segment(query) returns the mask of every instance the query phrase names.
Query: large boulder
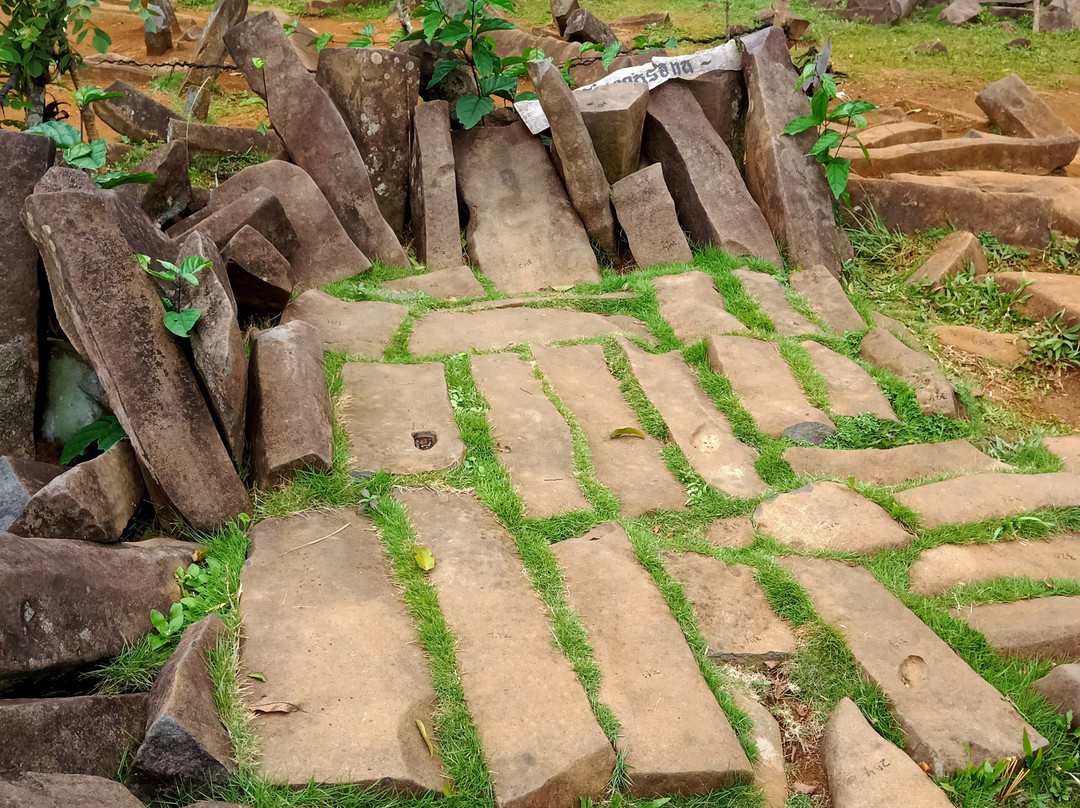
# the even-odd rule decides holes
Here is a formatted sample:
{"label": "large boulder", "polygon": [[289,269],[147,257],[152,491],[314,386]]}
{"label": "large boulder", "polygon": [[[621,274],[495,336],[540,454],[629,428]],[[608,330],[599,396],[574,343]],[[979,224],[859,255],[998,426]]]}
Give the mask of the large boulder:
{"label": "large boulder", "polygon": [[7,808],[68,808],[73,805],[89,808],[143,808],[143,803],[128,791],[122,784],[103,777],[75,774],[48,774],[28,771],[12,782],[0,780],[0,803]]}
{"label": "large boulder", "polygon": [[452,269],[463,265],[453,146],[451,138],[449,107],[446,101],[436,100],[417,105],[414,112],[409,197],[412,231],[418,260],[433,270]]}
{"label": "large boulder", "polygon": [[1075,137],[1077,133],[1066,124],[1049,105],[1036,95],[1018,75],[1013,73],[988,85],[976,98],[976,102],[1003,134],[1029,138],[1042,138]]}

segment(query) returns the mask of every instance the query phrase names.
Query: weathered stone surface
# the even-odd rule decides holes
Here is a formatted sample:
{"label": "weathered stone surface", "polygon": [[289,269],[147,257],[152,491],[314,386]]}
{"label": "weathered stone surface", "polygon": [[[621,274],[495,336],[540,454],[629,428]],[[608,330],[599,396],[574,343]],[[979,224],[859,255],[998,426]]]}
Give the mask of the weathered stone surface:
{"label": "weathered stone surface", "polygon": [[710,556],[688,553],[680,555],[664,552],[663,558],[666,571],[681,584],[694,609],[698,627],[708,646],[708,657],[735,664],[759,664],[769,661],[783,661],[796,650],[796,638],[789,625],[774,613],[762,589],[755,579],[754,568],[742,565],[729,565]]}
{"label": "weathered stone surface", "polygon": [[973,629],[983,634],[995,651],[1003,654],[1039,658],[1061,658],[1080,663],[1080,597],[1052,596],[1008,603],[989,603],[958,607],[950,610],[950,616],[964,621]]}
{"label": "weathered stone surface", "polygon": [[478,300],[462,307],[459,311],[470,312],[500,309],[529,307],[534,304],[551,302],[576,306],[584,301],[629,300],[637,297],[636,293],[628,290],[595,294],[578,294],[571,292],[543,292],[531,295],[515,297]]}
{"label": "weathered stone surface", "polygon": [[750,517],[741,516],[718,519],[712,522],[705,528],[704,535],[705,541],[714,547],[739,548],[752,546],[754,539],[754,528]]}
{"label": "weathered stone surface", "polygon": [[1059,666],[1031,686],[1037,691],[1062,713],[1073,712],[1073,719],[1070,726],[1074,730],[1080,727],[1080,664],[1067,664]]}
{"label": "weathered stone surface", "polygon": [[316,289],[311,289],[292,300],[282,313],[281,324],[287,324],[298,320],[308,322],[317,329],[326,351],[338,351],[370,359],[381,358],[386,348],[408,314],[408,308],[399,304],[377,301],[347,302]]}
{"label": "weathered stone surface", "polygon": [[708,341],[708,360],[713,371],[727,378],[733,389],[762,432],[778,438],[790,427],[809,422],[819,424],[830,432],[836,431],[826,414],[809,403],[800,385],[773,343],[748,337],[728,336],[709,336]]}
{"label": "weathered stone surface", "polygon": [[297,241],[295,248],[268,233],[263,233],[291,263],[290,279],[297,288],[304,289],[328,283],[365,272],[371,263],[350,239],[323,193],[309,174],[298,166],[276,160],[245,168],[214,190],[211,207],[215,212],[261,186],[277,196]]}
{"label": "weathered stone surface", "polygon": [[913,592],[929,595],[941,594],[956,586],[992,580],[1001,577],[1023,577],[1038,580],[1053,578],[1080,578],[1080,535],[1068,534],[1044,540],[1027,540],[1005,541],[988,544],[942,545],[925,550],[910,568],[910,587]]}
{"label": "weathered stone surface", "polygon": [[110,92],[122,92],[124,96],[96,101],[92,106],[94,112],[99,119],[119,134],[127,137],[134,141],[145,141],[158,140],[164,142],[168,140],[168,125],[171,120],[183,120],[182,116],[144,94],[135,86],[125,81],[114,81],[105,91]]}
{"label": "weathered stone surface", "polygon": [[[63,446],[79,429],[87,426],[106,414],[107,400],[97,375],[88,361],[84,358],[65,340],[48,337],[45,341],[45,370],[43,376],[44,396],[41,405],[40,436],[45,442]],[[0,530],[5,529],[3,518],[3,506],[0,504]]]}
{"label": "weathered stone surface", "polygon": [[785,450],[783,455],[798,476],[829,476],[844,480],[852,476],[858,481],[880,486],[898,485],[910,481],[950,473],[974,473],[1007,469],[1005,464],[982,453],[965,439],[931,444],[915,444],[888,449],[841,450],[804,447],[792,447]]}
{"label": "weathered stone surface", "polygon": [[[408,260],[392,229],[380,213],[366,167],[346,124],[328,94],[305,69],[273,13],[265,12],[231,28],[225,36],[226,46],[254,90],[265,97],[274,128],[286,146],[294,162],[306,171],[324,195],[351,239],[368,258],[381,260],[390,266],[408,266]],[[264,60],[264,70],[257,70],[251,60],[256,57]]]}
{"label": "weathered stone surface", "polygon": [[1050,227],[1071,238],[1080,237],[1080,180],[1066,176],[1042,176],[989,171],[954,172],[939,180],[947,179],[958,186],[993,192],[1034,194],[1049,200],[1051,208],[1051,218]]}
{"label": "weathered stone surface", "polygon": [[621,727],[616,746],[634,773],[629,790],[635,796],[648,799],[671,793],[700,794],[750,779],[750,766],[726,717],[706,683],[680,629],[650,573],[636,561],[634,546],[621,526],[610,521],[578,537],[555,543],[552,548],[563,574],[568,602],[581,618],[602,674],[598,698],[610,707]]}
{"label": "weathered stone surface", "polygon": [[1069,326],[1080,324],[1080,276],[1054,273],[1024,272],[1004,272],[994,274],[994,280],[1004,291],[1011,292],[1019,290],[1024,281],[1028,282],[1023,291],[1026,301],[1016,304],[1016,309],[1025,316],[1034,319],[1049,319],[1062,312],[1062,321]]}
{"label": "weathered stone surface", "polygon": [[[260,771],[273,784],[304,786],[311,781],[389,787],[411,792],[442,789],[442,778],[436,759],[432,759],[414,722],[422,721],[430,733],[435,699],[427,664],[410,617],[393,580],[383,544],[369,517],[354,511],[326,511],[265,520],[251,529],[252,545],[240,579],[245,593],[240,606],[244,629],[241,657],[242,673],[263,673],[266,681],[246,678],[245,703],[254,711],[253,727],[261,746]],[[293,712],[271,712],[272,705],[284,703],[301,707]],[[283,598],[282,582],[289,582]]]}
{"label": "weathered stone surface", "polygon": [[765,501],[754,512],[754,522],[756,529],[798,549],[813,551],[826,550],[866,554],[873,554],[884,550],[904,547],[914,538],[891,518],[885,510],[845,485],[832,482],[816,482]]}
{"label": "weathered stone surface", "polygon": [[1053,508],[1080,507],[1080,475],[1064,472],[1033,474],[984,473],[955,478],[910,489],[894,495],[897,501],[916,512],[924,529],[991,519],[1001,519],[1024,512]]}
{"label": "weathered stone surface", "polygon": [[990,84],[977,95],[976,102],[1003,134],[1029,138],[1050,138],[1076,136],[1075,132],[1037,95],[1027,85],[1017,74],[1013,73]]}
{"label": "weathered stone surface", "polygon": [[754,781],[764,793],[764,808],[783,808],[788,798],[782,735],[778,722],[765,706],[740,690],[736,690],[731,694],[737,707],[749,716],[753,724],[751,736],[758,751],[758,761],[753,765]]}
{"label": "weathered stone surface", "polygon": [[258,312],[275,313],[285,308],[289,302],[294,287],[290,278],[291,270],[289,262],[265,236],[250,225],[243,225],[228,241],[220,251],[226,266],[228,280],[238,306]]}
{"label": "weathered stone surface", "polygon": [[806,267],[822,265],[839,277],[842,261],[852,258],[852,250],[845,232],[835,224],[832,195],[820,164],[807,155],[817,137],[810,130],[795,136],[783,136],[783,129],[796,117],[810,114],[810,104],[805,94],[791,91],[797,78],[789,56],[786,37],[782,29],[772,28],[756,49],[748,48],[744,56],[744,74],[749,102],[746,124],[746,185],[763,214],[776,239],[787,248],[788,260],[792,265]]}
{"label": "weathered stone surface", "polygon": [[20,515],[34,496],[52,480],[66,471],[64,467],[11,457],[0,457],[0,531],[6,531]]}
{"label": "weathered stone surface", "polygon": [[956,418],[964,415],[954,388],[929,355],[913,349],[901,342],[894,334],[882,327],[875,327],[863,337],[858,357],[872,364],[889,370],[914,389],[917,401],[926,415],[938,414]]}
{"label": "weathered stone surface", "polygon": [[551,0],[550,4],[552,17],[558,29],[560,36],[564,35],[567,18],[580,7],[577,0]]}
{"label": "weathered stone surface", "polygon": [[884,420],[897,420],[890,404],[868,372],[852,360],[815,341],[807,340],[801,344],[807,350],[816,369],[825,379],[830,409],[833,414],[852,417],[867,413]]}
{"label": "weathered stone surface", "polygon": [[4,728],[4,742],[0,747],[0,776],[12,776],[23,772],[62,773],[111,777],[116,775],[126,755],[133,753],[144,733],[148,697],[144,694],[117,696],[89,696],[37,699],[12,699],[0,701],[0,723]]}
{"label": "weathered stone surface", "polygon": [[647,86],[634,82],[610,84],[575,92],[573,96],[589,134],[608,183],[612,185],[638,170],[649,90]]}
{"label": "weathered stone surface", "polygon": [[91,806],[95,808],[143,808],[143,803],[135,797],[121,784],[103,777],[79,774],[26,772],[11,784],[0,780],[0,801],[10,808],[63,808],[67,806]]}
{"label": "weathered stone surface", "polygon": [[212,529],[250,509],[250,499],[230,460],[182,348],[162,323],[163,309],[155,287],[129,249],[103,201],[89,194],[73,192],[30,196],[26,203],[24,218],[43,255],[50,282],[74,308],[74,326],[100,378],[114,412],[127,433],[146,476],[156,487],[155,501],[179,514],[197,529]]}
{"label": "weathered stone surface", "polygon": [[860,148],[844,146],[839,149],[839,156],[852,160],[851,170],[863,177],[885,177],[897,173],[922,173],[935,171],[984,170],[994,169],[1029,174],[1046,174],[1069,164],[1076,155],[1080,142],[1080,137],[1073,136],[1050,138],[1016,138],[991,136],[954,138],[928,142],[902,144],[883,148],[869,149],[869,162]]}
{"label": "weathered stone surface", "polygon": [[454,151],[450,131],[449,107],[446,101],[436,100],[417,105],[414,111],[409,193],[410,214],[415,247],[418,260],[434,270],[451,269],[462,265],[461,231],[458,211]]}
{"label": "weathered stone surface", "polygon": [[812,309],[832,332],[861,331],[867,327],[859,313],[851,303],[838,279],[822,264],[791,273],[789,281],[792,288],[805,299]]}
{"label": "weathered stone surface", "polygon": [[907,278],[907,283],[918,285],[928,284],[937,289],[942,288],[943,281],[968,270],[970,265],[976,277],[986,275],[989,271],[983,247],[974,234],[966,231],[957,231],[942,238],[928,260]]}
{"label": "weathered stone surface", "polygon": [[708,484],[729,495],[742,498],[753,497],[763,493],[767,488],[754,467],[760,453],[736,439],[727,420],[700,386],[695,373],[683,360],[682,354],[677,351],[664,354],[651,354],[622,339],[622,347],[629,360],[631,369],[646,396],[663,418],[668,428],[669,438],[684,454],[695,470]]}
{"label": "weathered stone surface", "polygon": [[867,806],[887,804],[903,794],[904,805],[914,808],[949,808],[952,804],[948,798],[919,767],[899,749],[878,735],[862,715],[855,703],[845,696],[836,706],[825,729],[822,758],[828,779],[829,793],[835,808],[863,808]]}
{"label": "weathered stone surface", "polygon": [[555,286],[600,282],[598,268],[587,235],[540,140],[532,136],[522,123],[501,127],[481,127],[453,133],[453,141],[459,198],[471,211],[465,238],[470,258],[500,291],[512,294]]}
{"label": "weathered stone surface", "polygon": [[251,341],[250,394],[249,408],[252,463],[256,481],[263,487],[291,480],[296,471],[303,469],[326,470],[333,464],[333,440],[331,410],[322,342],[317,327],[301,320],[295,321],[258,332]]}
{"label": "weathered stone surface", "polygon": [[451,268],[440,269],[427,273],[389,281],[382,284],[383,289],[420,292],[439,299],[455,299],[483,297],[486,292],[469,267],[459,265]]}
{"label": "weathered stone surface", "polygon": [[358,471],[386,471],[394,473],[413,473],[446,469],[462,461],[465,451],[451,407],[442,363],[395,365],[368,363],[346,363],[342,371],[345,398],[338,415],[349,437],[351,466]]}
{"label": "weathered stone surface", "polygon": [[523,343],[543,343],[615,334],[639,337],[651,342],[651,335],[641,322],[624,315],[601,315],[595,313],[552,308],[512,308],[470,312],[434,311],[424,316],[415,326],[408,346],[415,355],[501,350]]}
{"label": "weathered stone surface", "polygon": [[671,326],[677,338],[688,345],[693,344],[710,335],[728,332],[746,332],[747,328],[736,317],[725,310],[723,298],[716,289],[712,277],[700,270],[653,278],[660,314]]}
{"label": "weathered stone surface", "polygon": [[413,109],[419,94],[419,60],[402,53],[376,48],[327,48],[320,53],[316,79],[333,100],[350,131],[366,167],[380,212],[400,239],[404,228],[408,201]]}
{"label": "weathered stone surface", "polygon": [[643,268],[659,264],[678,263],[690,263],[693,257],[685,235],[680,225],[674,202],[664,180],[663,169],[660,164],[653,164],[619,180],[612,186],[611,197],[620,224],[626,236],[635,264]]}
{"label": "weathered stone surface", "polygon": [[249,151],[258,154],[265,154],[277,160],[287,159],[288,153],[277,134],[270,130],[264,133],[254,129],[203,124],[191,121],[174,119],[169,121],[168,138],[170,142],[182,140],[186,142],[189,154],[212,154],[217,155],[242,154]]}
{"label": "weathered stone surface", "polygon": [[782,265],[774,239],[764,216],[751,196],[727,147],[708,121],[690,90],[683,84],[668,82],[650,91],[643,145],[643,152],[649,160],[663,164],[664,176],[683,225],[695,242],[713,245],[732,255],[754,255],[770,261],[778,267]]}
{"label": "weathered stone surface", "polygon": [[747,293],[764,313],[771,319],[778,333],[785,336],[792,336],[806,334],[822,334],[821,329],[804,316],[793,309],[786,299],[785,287],[773,276],[767,273],[754,271],[747,268],[740,268],[732,271]]}
{"label": "weathered stone surface", "polygon": [[[395,493],[405,506],[419,546],[429,548],[437,563],[426,577],[438,593],[439,605],[456,642],[456,655],[467,705],[475,723],[494,784],[496,804],[510,808],[569,805],[581,797],[597,799],[603,795],[615,762],[615,752],[597,724],[585,694],[563,654],[553,641],[547,609],[525,575],[512,538],[500,522],[471,495],[400,489]],[[498,625],[492,625],[492,615],[499,615]]]}
{"label": "weathered stone surface", "polygon": [[223,784],[228,780],[234,766],[231,739],[220,718],[214,698],[214,688],[208,669],[208,654],[215,649],[224,631],[224,624],[216,614],[211,614],[186,628],[176,649],[155,680],[150,696],[145,725],[146,733],[134,760],[134,775],[143,787],[164,788],[187,785]]}
{"label": "weathered stone surface", "polygon": [[529,74],[550,127],[552,152],[557,158],[555,165],[561,175],[571,203],[580,217],[591,240],[597,243],[604,252],[613,257],[617,255],[614,220],[611,208],[610,186],[575,98],[560,70],[551,62],[544,60],[529,61]]}
{"label": "weathered stone surface", "polygon": [[585,43],[594,43],[606,46],[615,44],[618,40],[611,28],[593,14],[585,9],[579,8],[568,14],[562,34],[568,42]]}
{"label": "weathered stone surface", "polygon": [[[299,237],[285,213],[279,197],[267,188],[257,187],[226,204],[215,205],[213,200],[205,216],[198,214],[194,217],[197,221],[191,230],[203,233],[213,240],[219,249],[224,251],[231,240],[243,227],[250,227],[271,243],[278,252],[288,260],[299,250]],[[187,234],[169,229],[175,240]]]}
{"label": "weathered stone surface", "polygon": [[1023,362],[1030,350],[1027,341],[1018,335],[989,332],[969,326],[933,326],[930,330],[937,336],[939,345],[972,355],[978,356],[1000,365],[1013,366]]}
{"label": "weathered stone surface", "polygon": [[175,217],[188,207],[191,191],[188,148],[185,141],[173,141],[157,149],[133,169],[133,173],[152,173],[158,177],[149,184],[130,183],[119,187],[118,193],[134,202],[154,221],[159,224]]}
{"label": "weathered stone surface", "polygon": [[980,0],[954,0],[938,14],[938,19],[949,23],[954,26],[959,26],[976,18],[981,12],[983,7]]}
{"label": "weathered stone surface", "polygon": [[137,254],[144,254],[154,259],[175,262],[177,246],[142,209],[138,204],[121,194],[119,189],[95,191],[95,195],[105,202],[106,207],[119,226],[129,248]]}
{"label": "weathered stone surface", "polygon": [[4,246],[0,261],[0,275],[3,279],[4,293],[0,298],[0,455],[29,459],[35,456],[35,417],[39,369],[39,291],[36,246],[17,216],[23,204],[53,162],[56,147],[49,138],[5,130],[0,132],[0,161],[5,167],[0,183],[0,209],[6,213],[0,218],[0,241]]}
{"label": "weathered stone surface", "polygon": [[565,420],[544,393],[531,365],[513,353],[476,356],[472,358],[472,374],[477,387],[489,404],[487,415],[499,454],[498,459],[509,470],[512,483],[524,502],[524,512],[527,518],[547,518],[574,510],[587,510],[591,507],[576,478],[571,434]]}
{"label": "weathered stone surface", "polygon": [[903,121],[896,123],[883,123],[858,131],[855,135],[860,143],[868,148],[880,148],[908,143],[914,143],[941,140],[944,134],[939,126],[911,121]]}
{"label": "weathered stone surface", "polygon": [[1022,753],[1022,734],[1026,729],[1033,750],[1046,747],[1047,741],[1034,728],[1026,724],[1006,697],[979,676],[942,640],[865,569],[842,562],[791,556],[780,559],[807,591],[820,618],[841,631],[864,676],[883,690],[904,734],[906,752],[917,763],[926,763],[932,776],[948,776],[976,760],[997,760]]}
{"label": "weathered stone surface", "polygon": [[35,493],[9,529],[15,535],[39,538],[58,538],[105,542],[117,541],[143,497],[145,488],[134,453],[128,441],[123,440],[98,457],[84,462],[56,477]]}
{"label": "weathered stone surface", "polygon": [[621,394],[618,384],[608,371],[602,347],[594,343],[556,348],[533,345],[532,352],[545,376],[584,432],[590,449],[595,475],[619,500],[621,513],[628,517],[636,517],[653,510],[686,510],[686,493],[662,459],[660,442],[646,432],[644,439],[635,436],[611,437],[615,430],[626,428],[641,429],[637,418]]}
{"label": "weathered stone surface", "polygon": [[685,82],[715,131],[719,134],[738,165],[742,165],[745,151],[745,117],[747,105],[746,91],[742,70],[720,70],[700,75],[690,81],[674,79],[678,82]]}
{"label": "weathered stone surface", "polygon": [[1042,445],[1060,458],[1063,462],[1063,470],[1076,474],[1080,474],[1080,435],[1043,438]]}

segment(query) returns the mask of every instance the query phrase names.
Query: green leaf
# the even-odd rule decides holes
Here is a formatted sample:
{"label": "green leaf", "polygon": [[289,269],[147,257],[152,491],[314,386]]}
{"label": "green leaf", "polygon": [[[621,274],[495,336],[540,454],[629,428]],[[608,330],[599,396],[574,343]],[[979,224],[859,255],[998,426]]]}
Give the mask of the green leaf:
{"label": "green leaf", "polygon": [[513,0],[487,0],[486,5],[487,5],[500,10],[509,12],[513,12],[514,10]]}
{"label": "green leaf", "polygon": [[420,569],[424,571],[429,571],[435,567],[435,560],[429,549],[419,546],[414,546],[413,554],[415,562]]}
{"label": "green leaf", "polygon": [[492,31],[499,30],[509,30],[517,28],[512,22],[498,17],[490,17],[483,20],[477,29],[477,33],[481,34]]}
{"label": "green leaf", "polygon": [[267,678],[265,674],[260,672],[255,672],[250,674],[249,673],[249,677],[258,681],[262,682],[266,682]]}
{"label": "green leaf", "polygon": [[823,123],[826,119],[828,114],[828,108],[830,97],[823,89],[819,89],[815,92],[811,102],[811,114],[819,124]]}
{"label": "green leaf", "polygon": [[478,73],[482,77],[488,76],[500,72],[501,64],[499,59],[495,54],[492,47],[489,43],[490,39],[485,37],[477,42],[472,51],[472,57]]}
{"label": "green leaf", "polygon": [[443,18],[440,12],[429,13],[424,17],[423,34],[424,39],[430,44],[439,33]]}
{"label": "green leaf", "polygon": [[[155,277],[172,282],[176,281],[179,268],[174,264],[168,261],[158,260],[158,263],[164,270],[153,270],[149,257],[145,263],[143,263],[144,270],[149,274]],[[141,256],[139,261],[142,263]]]}
{"label": "green leaf", "polygon": [[472,35],[472,31],[470,27],[459,21],[453,20],[443,27],[435,37],[435,41],[457,47],[462,46],[465,42]]}
{"label": "green leaf", "polygon": [[839,145],[842,139],[841,133],[831,129],[827,129],[822,133],[806,156],[812,156],[819,159],[823,156],[828,156],[831,150]]}
{"label": "green leaf", "polygon": [[351,41],[347,45],[348,48],[368,48],[372,46],[373,42],[369,37],[360,37]]}
{"label": "green leaf", "polygon": [[506,98],[508,100],[512,100],[518,85],[517,78],[503,74],[483,78],[480,82],[480,86],[482,94],[487,95],[495,95]]}
{"label": "green leaf", "polygon": [[816,128],[821,122],[811,114],[807,116],[801,116],[793,120],[784,128],[784,135],[795,135],[812,128]]}
{"label": "green leaf", "polygon": [[127,436],[125,431],[115,416],[105,416],[75,432],[66,442],[61,455],[61,465],[67,465],[76,458],[84,454],[91,444],[96,443],[99,450],[104,452],[110,448],[116,443]]}
{"label": "green leaf", "polygon": [[861,100],[851,100],[843,103],[836,107],[829,116],[829,120],[834,121],[842,120],[855,115],[860,115],[878,108],[875,105],[869,102]]}
{"label": "green leaf", "polygon": [[468,95],[457,100],[455,109],[458,120],[465,129],[470,129],[477,125],[484,116],[494,110],[496,104],[491,98]]}
{"label": "green leaf", "polygon": [[430,80],[426,89],[431,89],[458,68],[463,66],[463,63],[455,59],[445,59],[436,63]]}
{"label": "green leaf", "polygon": [[522,93],[517,94],[514,100],[515,103],[522,101],[535,101],[539,99],[536,93],[531,91],[527,91]]}
{"label": "green leaf", "polygon": [[620,42],[614,42],[604,48],[601,61],[605,71],[609,70],[614,61],[618,57],[622,47]]}
{"label": "green leaf", "polygon": [[121,171],[112,171],[100,176],[94,177],[93,181],[98,188],[107,189],[126,184],[149,184],[155,181],[157,177],[156,173],[146,172],[140,172],[132,173]]}
{"label": "green leaf", "polygon": [[81,143],[81,135],[78,129],[68,124],[57,121],[47,121],[24,130],[25,133],[43,135],[53,140],[60,149],[68,149]]}
{"label": "green leaf", "polygon": [[[408,36],[407,32],[403,29],[396,29],[390,34],[389,45],[392,50],[398,42],[405,40],[406,36]],[[422,34],[422,30],[414,33],[414,37],[417,33]]]}
{"label": "green leaf", "polygon": [[83,86],[78,89],[75,94],[75,101],[77,106],[81,109],[96,101],[113,98],[122,97],[126,94],[122,92],[107,92],[95,86]]}
{"label": "green leaf", "polygon": [[252,63],[256,70],[262,71],[265,66],[265,60],[261,57],[252,57]]}
{"label": "green leaf", "polygon": [[821,87],[827,94],[829,98],[835,98],[837,95],[837,87],[834,76],[826,72],[821,74]]}
{"label": "green leaf", "polygon": [[796,93],[807,81],[816,76],[816,68],[814,63],[811,59],[804,67],[795,88]]}
{"label": "green leaf", "polygon": [[201,316],[201,310],[194,308],[189,308],[182,311],[167,312],[163,319],[164,324],[168,330],[177,336],[184,338],[190,338],[190,332]]}
{"label": "green leaf", "polygon": [[89,144],[80,143],[73,147],[64,151],[64,159],[71,166],[77,168],[95,170],[104,166],[107,159],[107,144],[103,137],[98,139]]}
{"label": "green leaf", "polygon": [[360,36],[371,38],[375,35],[375,28],[374,24],[369,24],[364,26],[359,33]]}
{"label": "green leaf", "polygon": [[212,267],[212,262],[197,255],[191,255],[184,258],[179,269],[179,276],[195,287],[199,285],[197,273],[201,271]]}
{"label": "green leaf", "polygon": [[647,438],[642,430],[632,427],[614,429],[608,438],[611,439],[626,437],[635,437],[643,440]]}
{"label": "green leaf", "polygon": [[150,613],[150,618],[152,626],[161,634],[163,635],[168,633],[168,623],[164,615],[159,611],[153,608]]}
{"label": "green leaf", "polygon": [[175,632],[182,626],[184,613],[183,612],[183,605],[179,603],[173,603],[170,609],[169,620],[169,626],[170,632]]}
{"label": "green leaf", "polygon": [[268,126],[265,122],[256,127],[256,131],[263,135],[267,135]]}
{"label": "green leaf", "polygon": [[839,199],[846,190],[847,186],[851,163],[850,159],[844,158],[833,158],[826,166],[826,178],[835,198]]}
{"label": "green leaf", "polygon": [[334,34],[330,32],[327,32],[311,40],[308,44],[310,45],[314,45],[319,52],[325,49],[329,43],[333,40]]}
{"label": "green leaf", "polygon": [[95,50],[99,53],[105,53],[111,44],[111,37],[103,30],[99,28],[95,28],[92,43]]}

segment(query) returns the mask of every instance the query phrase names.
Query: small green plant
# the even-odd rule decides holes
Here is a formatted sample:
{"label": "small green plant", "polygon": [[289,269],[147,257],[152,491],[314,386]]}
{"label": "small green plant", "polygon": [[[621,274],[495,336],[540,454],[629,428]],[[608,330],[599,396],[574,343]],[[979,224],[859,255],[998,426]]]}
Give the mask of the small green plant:
{"label": "small green plant", "polygon": [[602,44],[589,42],[581,43],[579,53],[584,54],[591,51],[597,51],[601,53],[601,62],[605,70],[609,70],[611,66],[622,50],[622,46],[620,42],[616,41],[606,46]]}
{"label": "small green plant", "polygon": [[152,276],[172,284],[171,297],[162,296],[161,300],[166,312],[163,318],[163,323],[170,332],[182,338],[190,338],[192,330],[202,315],[200,309],[186,306],[183,282],[191,286],[199,286],[198,273],[203,270],[212,267],[212,262],[197,256],[187,256],[179,266],[166,261],[156,261],[163,269],[154,269],[148,256],[140,254],[136,256],[144,270]]}
{"label": "small green plant", "polygon": [[1065,312],[1061,311],[1034,328],[1034,332],[1028,339],[1031,350],[1028,356],[1028,363],[1032,365],[1063,367],[1080,367],[1080,324],[1072,325],[1065,321]]}
{"label": "small green plant", "polygon": [[1029,297],[1024,290],[1031,283],[1024,280],[1016,291],[1003,291],[992,275],[976,276],[973,265],[965,260],[964,270],[942,280],[940,290],[928,285],[918,289],[917,293],[924,298],[937,315],[945,322],[994,329],[1004,328],[1014,321],[1013,307],[1022,303]]}
{"label": "small green plant", "polygon": [[[104,138],[99,138],[89,143],[83,142],[81,132],[71,125],[57,121],[46,121],[38,125],[25,129],[26,133],[43,135],[53,140],[61,151],[65,162],[73,168],[96,171],[104,167],[107,160],[107,144]],[[97,187],[107,189],[130,183],[149,184],[157,178],[156,174],[145,172],[135,173],[119,171],[105,173],[91,177]],[[103,97],[112,97],[120,93],[105,93],[98,91],[101,95],[96,97],[91,93],[83,96],[86,105]],[[87,87],[80,90],[98,90]]]}
{"label": "small green plant", "polygon": [[[359,33],[357,37],[348,43],[346,47],[357,48],[372,48],[375,29],[374,24],[367,24]],[[326,48],[334,39],[334,33],[328,32],[310,40],[307,45],[314,46],[320,52]],[[292,22],[283,24],[283,28],[287,35],[292,36],[298,32],[299,24],[299,19],[295,17]]]}
{"label": "small green plant", "polygon": [[104,452],[128,435],[115,416],[111,415],[100,418],[75,432],[65,444],[61,456],[61,465],[67,465],[87,451],[91,444],[96,442],[98,450]]}
{"label": "small green plant", "polygon": [[171,606],[168,617],[154,608],[150,613],[150,618],[154,633],[150,633],[147,638],[151,650],[157,650],[174,641],[182,631],[184,624],[184,606],[178,602]]}

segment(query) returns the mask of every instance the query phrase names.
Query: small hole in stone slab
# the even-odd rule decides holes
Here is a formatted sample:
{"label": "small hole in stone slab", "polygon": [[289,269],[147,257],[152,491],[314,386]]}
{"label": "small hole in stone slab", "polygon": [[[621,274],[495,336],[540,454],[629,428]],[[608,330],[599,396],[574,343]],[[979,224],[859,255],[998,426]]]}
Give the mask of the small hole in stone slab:
{"label": "small hole in stone slab", "polygon": [[416,448],[423,451],[433,448],[436,444],[438,440],[436,433],[428,431],[413,432],[412,435]]}

